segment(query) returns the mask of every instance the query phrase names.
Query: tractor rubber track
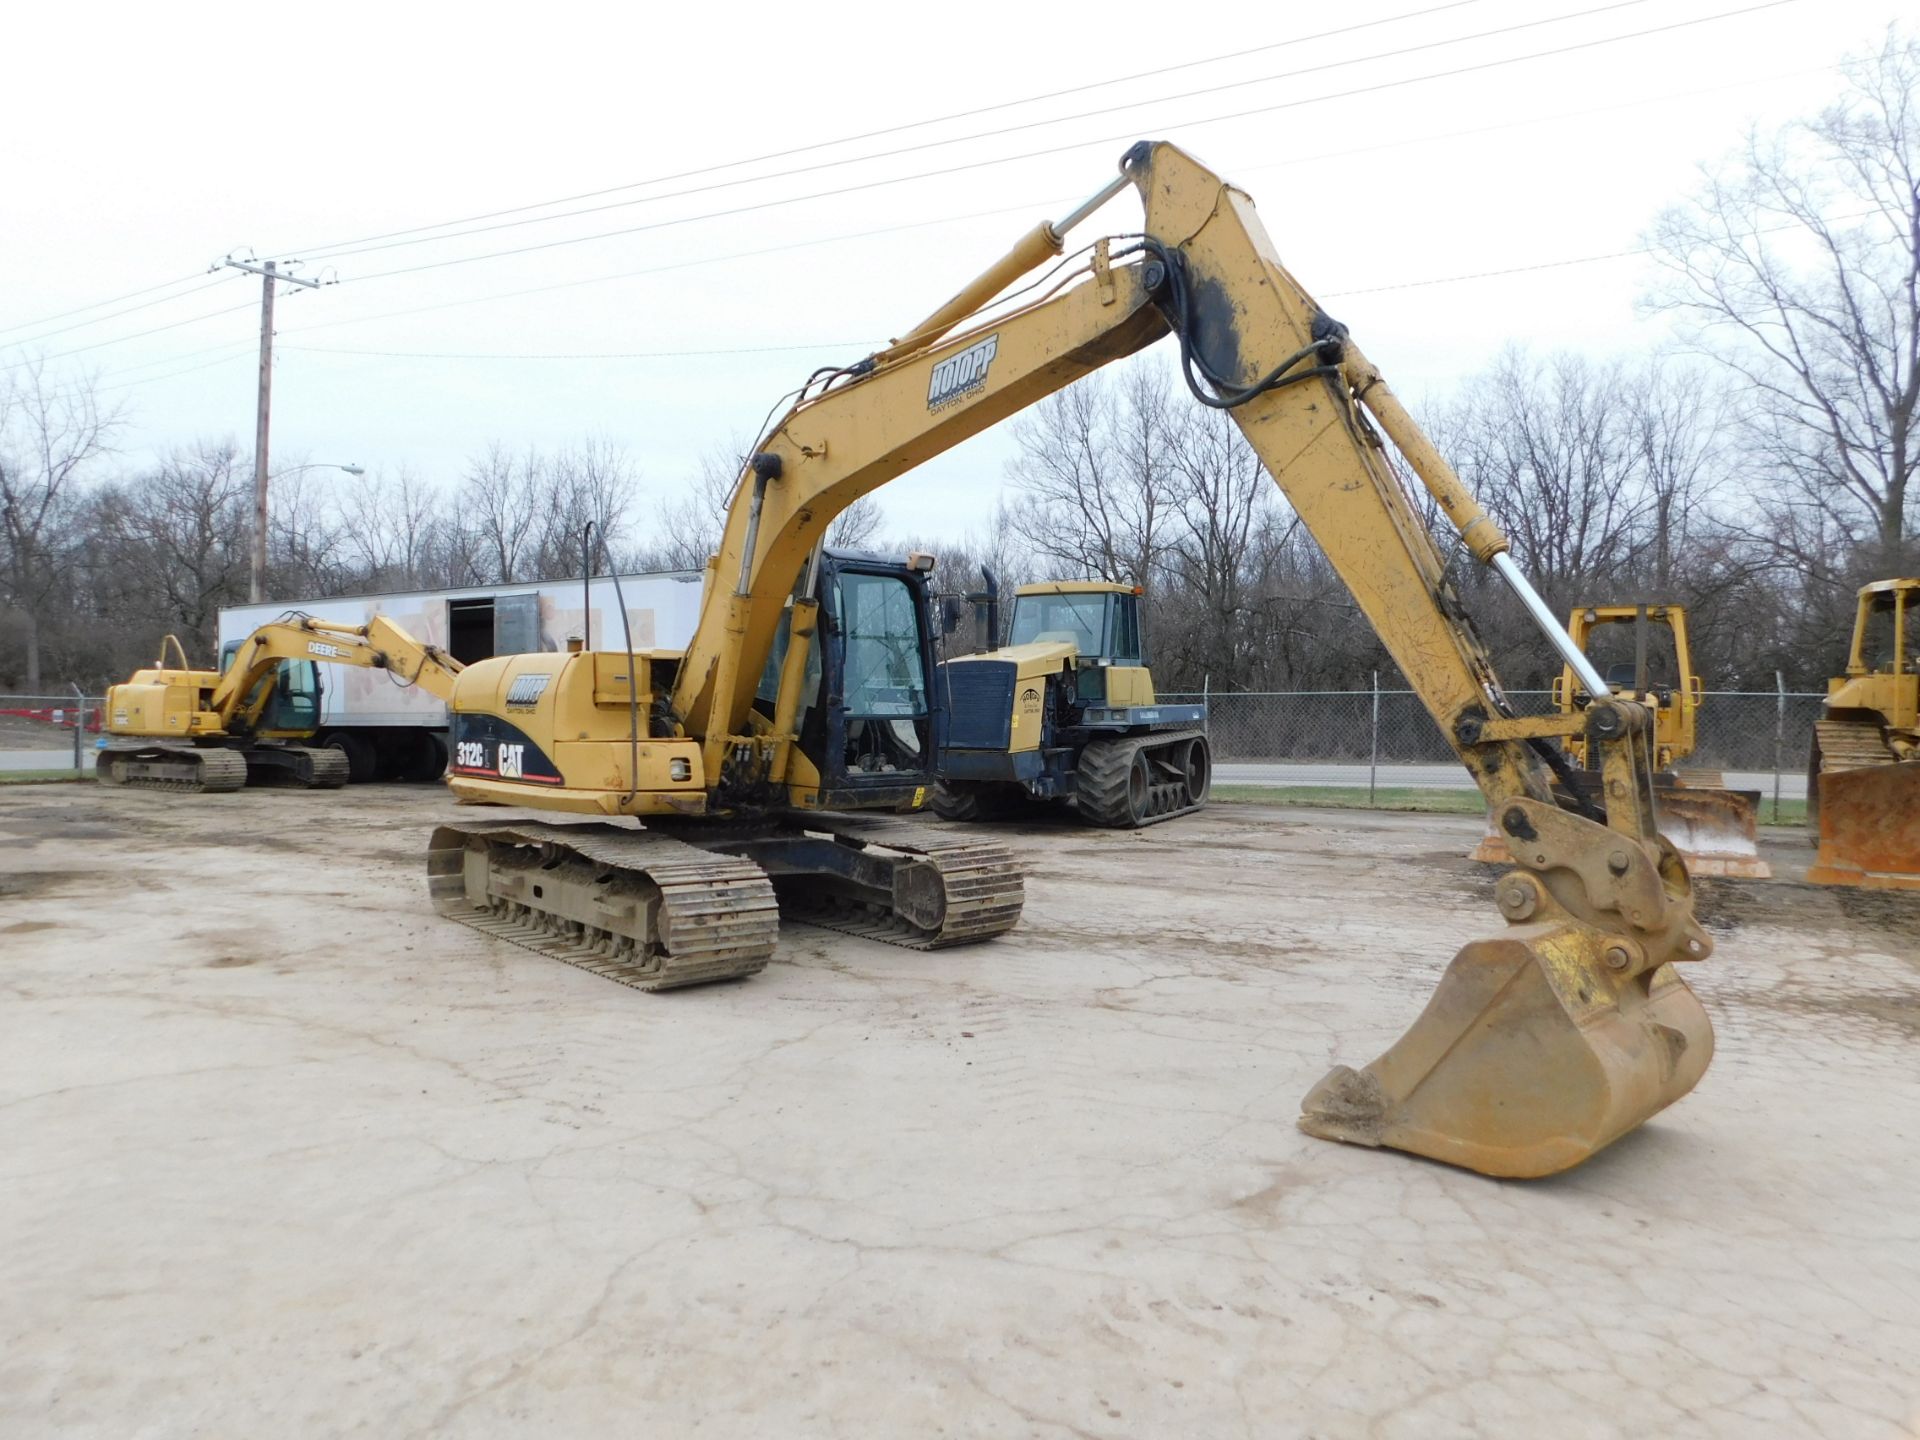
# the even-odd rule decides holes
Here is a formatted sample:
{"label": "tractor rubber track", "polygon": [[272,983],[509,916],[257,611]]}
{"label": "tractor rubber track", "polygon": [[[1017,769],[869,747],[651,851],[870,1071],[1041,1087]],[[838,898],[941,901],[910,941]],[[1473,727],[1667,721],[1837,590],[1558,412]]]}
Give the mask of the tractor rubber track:
{"label": "tractor rubber track", "polygon": [[876,848],[908,857],[914,904],[926,924],[895,911],[796,884],[786,892],[794,919],[819,927],[926,952],[989,940],[1007,932],[1018,922],[1024,905],[1024,872],[1009,846],[997,841],[966,835],[946,835],[921,820],[862,820],[824,816],[803,822],[806,830],[833,834],[837,843]]}
{"label": "tractor rubber track", "polygon": [[[1178,768],[1148,753],[1149,777],[1145,796],[1137,801],[1131,787],[1136,755],[1196,739],[1206,744],[1205,731],[1192,729],[1089,742],[1080,756],[1076,773],[1075,804],[1083,818],[1108,828],[1140,828],[1196,812],[1205,806],[1210,785],[1203,784],[1198,796],[1192,793],[1185,775]],[[1206,765],[1210,776],[1210,754]]]}
{"label": "tractor rubber track", "polygon": [[524,823],[444,825],[435,830],[428,849],[429,888],[436,911],[450,919],[633,988],[649,992],[748,977],[766,968],[775,948],[780,914],[768,875],[750,862],[664,836],[601,824],[555,825]]}
{"label": "tractor rubber track", "polygon": [[132,749],[107,749],[100,752],[96,761],[96,779],[104,784],[126,788],[180,793],[229,793],[244,788],[249,771],[243,755],[237,749],[152,746]]}

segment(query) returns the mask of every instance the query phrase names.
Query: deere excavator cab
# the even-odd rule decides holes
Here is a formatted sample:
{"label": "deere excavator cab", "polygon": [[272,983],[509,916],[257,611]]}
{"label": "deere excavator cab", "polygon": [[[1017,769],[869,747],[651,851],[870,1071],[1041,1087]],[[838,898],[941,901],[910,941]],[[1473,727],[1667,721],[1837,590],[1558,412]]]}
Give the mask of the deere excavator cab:
{"label": "deere excavator cab", "polygon": [[1920,891],[1920,577],[1874,582],[1860,589],[1845,675],[1831,679],[1822,717],[1816,724],[1808,771],[1808,824],[1818,852],[1807,878],[1814,883]]}
{"label": "deere excavator cab", "polygon": [[[322,709],[323,682],[315,663],[302,660],[282,660],[257,683],[271,688],[260,711],[256,735],[261,738],[304,738],[312,736],[319,726]],[[221,647],[219,669],[224,676],[230,669],[246,641],[233,640]]]}

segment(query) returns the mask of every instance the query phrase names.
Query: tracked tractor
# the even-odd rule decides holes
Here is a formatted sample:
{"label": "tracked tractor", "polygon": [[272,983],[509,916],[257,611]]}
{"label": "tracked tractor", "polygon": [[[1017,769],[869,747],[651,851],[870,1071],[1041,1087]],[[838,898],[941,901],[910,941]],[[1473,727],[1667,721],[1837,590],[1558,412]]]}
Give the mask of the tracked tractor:
{"label": "tracked tractor", "polygon": [[1846,673],[1830,680],[1822,717],[1816,722],[1808,774],[1808,823],[1818,851],[1807,880],[1820,884],[1920,890],[1920,577],[1874,582],[1860,589]]}
{"label": "tracked tractor", "polygon": [[[1599,667],[1612,695],[1642,704],[1652,712],[1651,757],[1657,825],[1697,874],[1754,879],[1771,878],[1771,868],[1757,851],[1759,792],[1728,789],[1720,772],[1681,767],[1698,745],[1698,718],[1704,703],[1704,686],[1692,663],[1685,608],[1679,604],[1577,605],[1569,618],[1568,634]],[[1592,797],[1601,782],[1587,737],[1578,733],[1568,736],[1565,746],[1580,792]],[[1590,705],[1592,698],[1572,669],[1565,666],[1553,686],[1554,703],[1561,714],[1575,717]],[[1470,858],[1497,863],[1511,860],[1504,838],[1491,814],[1487,832]],[[1603,654],[1618,656],[1621,648],[1604,643],[1615,626],[1629,634],[1626,658],[1601,659]]]}
{"label": "tracked tractor", "polygon": [[[1021,586],[1015,593],[1009,645],[942,663],[937,680],[949,717],[932,806],[944,819],[1005,820],[1068,805],[1086,823],[1134,829],[1198,810],[1207,802],[1212,765],[1204,705],[1159,703],[1146,660],[1139,587],[1096,581],[1054,581]],[[989,573],[985,632],[991,645],[997,634],[997,584]]]}

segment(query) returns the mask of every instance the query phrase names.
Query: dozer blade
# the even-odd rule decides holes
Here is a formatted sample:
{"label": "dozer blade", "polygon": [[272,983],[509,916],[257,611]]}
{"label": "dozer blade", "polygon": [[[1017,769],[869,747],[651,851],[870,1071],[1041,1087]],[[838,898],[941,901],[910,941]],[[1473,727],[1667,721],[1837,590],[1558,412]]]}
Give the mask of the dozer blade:
{"label": "dozer blade", "polygon": [[1456,954],[1421,1016],[1385,1054],[1361,1070],[1339,1065],[1303,1101],[1300,1126],[1320,1138],[1400,1149],[1499,1177],[1536,1178],[1571,1168],[1688,1093],[1706,1070],[1715,1047],[1710,1021],[1672,962],[1705,960],[1714,946],[1692,914],[1690,880],[1670,841],[1613,830],[1544,801],[1516,798],[1500,804],[1497,821],[1518,868],[1499,877],[1494,898],[1511,927],[1501,936],[1470,943]]}
{"label": "dozer blade", "polygon": [[1771,878],[1771,868],[1757,850],[1758,792],[1681,785],[1654,789],[1656,826],[1681,854],[1692,874],[1759,879]]}
{"label": "dozer blade", "polygon": [[1920,761],[1905,761],[1823,773],[1818,776],[1818,846],[1815,863],[1806,874],[1809,883],[1920,891]]}
{"label": "dozer blade", "polygon": [[[1767,880],[1773,873],[1757,850],[1758,792],[1662,785],[1654,790],[1656,823],[1660,833],[1672,843],[1693,874]],[[1496,864],[1509,864],[1514,860],[1491,812],[1484,833],[1469,859]]]}

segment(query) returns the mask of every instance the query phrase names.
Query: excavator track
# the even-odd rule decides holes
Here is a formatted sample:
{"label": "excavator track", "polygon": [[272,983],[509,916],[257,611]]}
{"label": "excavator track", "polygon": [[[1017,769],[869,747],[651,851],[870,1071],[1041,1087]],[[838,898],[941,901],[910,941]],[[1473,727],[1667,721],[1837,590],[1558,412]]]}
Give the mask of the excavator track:
{"label": "excavator track", "polygon": [[222,748],[198,748],[155,745],[135,748],[110,748],[100,752],[96,761],[96,779],[104,784],[128,788],[183,793],[227,793],[243,789],[248,779],[248,768],[244,756],[238,750]]}
{"label": "excavator track", "polygon": [[[1211,755],[1205,731],[1195,729],[1089,742],[1077,765],[1075,803],[1083,819],[1112,828],[1142,828],[1203,809],[1210,789]],[[1179,761],[1186,748],[1197,742],[1202,752],[1198,767]],[[1135,761],[1145,758],[1144,776]]]}
{"label": "excavator track", "polygon": [[245,751],[248,783],[299,788],[328,789],[345,787],[350,777],[349,759],[342,751],[331,748],[282,745],[256,747]]}
{"label": "excavator track", "polygon": [[782,889],[782,899],[795,919],[816,926],[926,952],[990,940],[1010,930],[1018,922],[1024,903],[1024,871],[1008,846],[992,839],[943,835],[927,823],[908,820],[857,820],[834,815],[805,821],[807,832],[831,834],[834,843],[904,859],[894,879],[894,904],[890,907],[853,898],[799,876]]}
{"label": "excavator track", "polygon": [[758,865],[665,836],[599,824],[563,825],[517,823],[441,825],[431,837],[428,856],[429,889],[437,912],[476,929],[639,990],[654,991],[745,978],[766,968],[776,945],[779,914],[772,884]]}

